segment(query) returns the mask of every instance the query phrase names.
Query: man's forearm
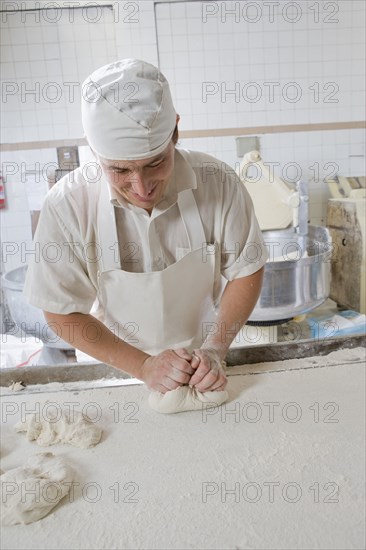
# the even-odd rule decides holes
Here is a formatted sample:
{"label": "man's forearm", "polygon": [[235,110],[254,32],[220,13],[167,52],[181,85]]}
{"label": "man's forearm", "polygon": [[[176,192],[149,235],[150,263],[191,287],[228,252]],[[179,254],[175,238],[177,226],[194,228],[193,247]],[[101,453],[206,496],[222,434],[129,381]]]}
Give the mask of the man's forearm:
{"label": "man's forearm", "polygon": [[241,328],[245,323],[253,310],[261,291],[264,268],[261,268],[259,271],[249,276],[236,279],[227,283],[221,301],[217,320],[212,331],[207,337],[202,348],[213,348],[218,352],[222,360],[224,360],[230,345]]}
{"label": "man's forearm", "polygon": [[112,332],[101,322],[93,316],[89,314],[73,313],[65,315],[51,313],[44,311],[47,322],[56,326],[59,336],[73,346],[103,362],[120,369],[128,373],[137,378],[141,378],[141,367],[145,360],[149,355],[128,344],[119,338]]}

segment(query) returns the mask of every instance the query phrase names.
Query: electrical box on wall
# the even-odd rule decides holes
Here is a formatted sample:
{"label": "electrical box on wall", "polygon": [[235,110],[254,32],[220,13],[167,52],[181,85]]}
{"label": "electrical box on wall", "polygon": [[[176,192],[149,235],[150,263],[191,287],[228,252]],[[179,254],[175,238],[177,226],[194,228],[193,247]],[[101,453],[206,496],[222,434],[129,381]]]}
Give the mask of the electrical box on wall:
{"label": "electrical box on wall", "polygon": [[70,171],[76,169],[79,165],[79,155],[77,146],[66,146],[64,147],[58,147],[57,150],[58,163],[59,169],[64,170]]}
{"label": "electrical box on wall", "polygon": [[237,157],[242,158],[247,153],[251,151],[260,151],[260,147],[259,138],[256,136],[241,136],[236,138],[236,145]]}

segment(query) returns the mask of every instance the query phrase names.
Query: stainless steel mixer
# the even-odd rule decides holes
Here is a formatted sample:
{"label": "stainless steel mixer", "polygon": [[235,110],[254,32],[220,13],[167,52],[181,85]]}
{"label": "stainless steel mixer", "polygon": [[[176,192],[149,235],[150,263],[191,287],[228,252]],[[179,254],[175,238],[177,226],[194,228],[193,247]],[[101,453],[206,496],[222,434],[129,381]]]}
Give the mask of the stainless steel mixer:
{"label": "stainless steel mixer", "polygon": [[276,321],[280,323],[308,312],[320,305],[328,298],[330,289],[330,281],[331,255],[329,233],[327,229],[319,226],[308,226],[308,235],[300,236],[292,230],[267,231],[263,232],[265,242],[272,247],[278,242],[285,248],[295,244],[297,251],[303,250],[305,255],[297,259],[285,259],[278,261],[268,261],[265,266],[263,285],[259,299],[249,319],[252,323],[257,321],[264,322]]}
{"label": "stainless steel mixer", "polygon": [[[306,313],[320,305],[328,298],[330,290],[330,277],[332,248],[329,231],[324,227],[308,225],[308,206],[307,185],[299,181],[294,189],[270,172],[263,163],[259,151],[252,151],[244,155],[240,168],[239,175],[251,196],[259,223],[270,255],[269,260],[265,265],[263,286],[257,303],[249,319],[250,323],[277,324]],[[255,165],[257,175],[253,178],[248,175],[249,167]]]}
{"label": "stainless steel mixer", "polygon": [[[68,350],[73,349],[72,346],[59,337],[56,333],[47,323],[42,310],[33,306],[27,302],[23,294],[27,265],[6,272],[2,277],[2,288],[11,317],[16,326],[16,329],[22,333],[28,334],[34,336],[44,343],[46,346],[64,350]],[[6,332],[7,327],[3,327],[3,332]]]}

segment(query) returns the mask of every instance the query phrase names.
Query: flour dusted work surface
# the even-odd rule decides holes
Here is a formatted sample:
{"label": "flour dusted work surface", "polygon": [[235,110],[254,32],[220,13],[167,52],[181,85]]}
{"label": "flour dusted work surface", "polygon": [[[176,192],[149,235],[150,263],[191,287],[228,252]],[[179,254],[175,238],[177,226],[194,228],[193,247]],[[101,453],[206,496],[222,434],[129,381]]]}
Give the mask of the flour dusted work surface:
{"label": "flour dusted work surface", "polygon": [[72,472],[65,460],[49,453],[39,453],[29,458],[22,466],[10,470],[0,475],[1,493],[1,523],[4,527],[19,524],[28,524],[39,520],[48,514],[69,491],[73,478]]}
{"label": "flour dusted work surface", "polygon": [[212,406],[218,406],[228,400],[228,391],[221,391],[199,392],[196,388],[187,386],[181,386],[174,390],[166,392],[165,394],[155,391],[151,391],[148,402],[151,408],[160,413],[170,414],[175,413],[199,410]]}
{"label": "flour dusted work surface", "polygon": [[[255,366],[227,369],[230,401],[212,409],[170,415],[154,413],[148,405],[149,392],[142,384],[80,391],[46,392],[41,396],[64,407],[71,402],[79,412],[88,413],[107,434],[101,443],[87,450],[69,445],[53,445],[52,452],[66,460],[74,470],[77,484],[51,513],[35,523],[1,528],[2,547],[9,549],[125,549],[223,549],[339,550],[364,548],[365,424],[365,349],[353,349],[322,356],[261,365],[261,372],[253,373]],[[2,420],[1,468],[6,471],[23,464],[27,455],[32,454],[37,447],[13,429],[25,410],[35,410],[40,394],[25,394],[26,391],[3,397]]]}
{"label": "flour dusted work surface", "polygon": [[17,432],[25,432],[26,436],[29,441],[35,440],[39,446],[51,446],[59,443],[64,444],[68,444],[82,448],[88,448],[96,445],[101,440],[102,430],[98,426],[93,424],[79,412],[69,409],[61,409],[57,407],[50,408],[42,407],[42,414],[34,413],[25,415],[25,419],[19,422],[15,427]]}

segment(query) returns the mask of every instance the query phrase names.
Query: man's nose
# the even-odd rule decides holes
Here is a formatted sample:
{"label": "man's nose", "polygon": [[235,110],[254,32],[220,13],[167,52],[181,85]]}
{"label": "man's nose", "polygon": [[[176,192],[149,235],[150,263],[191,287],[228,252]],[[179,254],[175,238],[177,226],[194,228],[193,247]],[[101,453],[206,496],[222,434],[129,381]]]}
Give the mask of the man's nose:
{"label": "man's nose", "polygon": [[149,183],[144,179],[143,175],[140,171],[136,171],[131,174],[130,183],[133,191],[138,194],[142,196],[147,196],[150,190],[149,187]]}

